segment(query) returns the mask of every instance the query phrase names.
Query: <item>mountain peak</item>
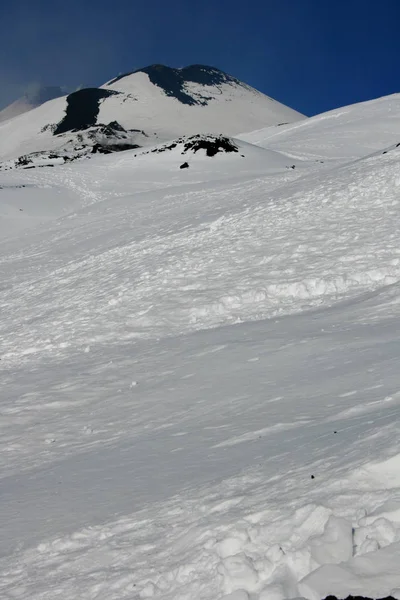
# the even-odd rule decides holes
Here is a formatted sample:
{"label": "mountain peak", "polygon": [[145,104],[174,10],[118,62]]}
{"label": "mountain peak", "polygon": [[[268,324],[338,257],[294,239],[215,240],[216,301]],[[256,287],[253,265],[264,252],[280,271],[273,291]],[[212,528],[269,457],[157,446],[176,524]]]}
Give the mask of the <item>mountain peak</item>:
{"label": "mountain peak", "polygon": [[183,104],[192,105],[207,105],[210,99],[206,96],[194,97],[186,90],[187,84],[193,83],[204,86],[216,86],[224,83],[245,86],[242,82],[215,67],[197,64],[179,68],[170,67],[160,64],[155,64],[127,73],[118,76],[106,84],[108,86],[115,84],[125,78],[138,73],[146,73],[152,83],[162,89],[167,96],[175,98]]}

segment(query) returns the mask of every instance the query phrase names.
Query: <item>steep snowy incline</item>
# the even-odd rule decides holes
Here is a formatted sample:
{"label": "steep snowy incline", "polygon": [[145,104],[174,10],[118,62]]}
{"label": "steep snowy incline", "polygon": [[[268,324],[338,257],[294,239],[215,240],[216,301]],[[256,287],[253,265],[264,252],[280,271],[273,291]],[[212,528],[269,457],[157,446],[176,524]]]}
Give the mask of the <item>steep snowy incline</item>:
{"label": "steep snowy incline", "polygon": [[383,98],[340,108],[311,118],[295,124],[277,127],[270,127],[249,133],[243,133],[239,137],[244,140],[257,145],[286,153],[296,159],[309,159],[342,162],[362,157],[400,142],[400,94],[395,94]]}
{"label": "steep snowy incline", "polygon": [[[299,597],[320,600],[329,594],[400,598],[400,479],[399,475],[400,347],[400,146],[384,134],[384,147],[355,160],[341,156],[341,165],[289,159],[284,152],[238,143],[238,151],[207,156],[204,150],[185,152],[184,140],[168,150],[132,151],[54,167],[1,172],[0,207],[15,228],[26,210],[46,222],[0,241],[0,597],[6,600],[145,600],[288,600]],[[378,101],[376,120],[387,119]],[[57,201],[46,207],[57,191]]]}

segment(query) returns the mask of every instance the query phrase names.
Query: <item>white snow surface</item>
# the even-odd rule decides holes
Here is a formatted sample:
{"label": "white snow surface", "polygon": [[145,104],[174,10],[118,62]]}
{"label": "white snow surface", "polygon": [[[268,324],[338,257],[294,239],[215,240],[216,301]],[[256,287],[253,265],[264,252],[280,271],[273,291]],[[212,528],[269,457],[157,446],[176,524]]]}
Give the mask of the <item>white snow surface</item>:
{"label": "white snow surface", "polygon": [[[305,129],[291,128],[271,140],[249,133],[249,144],[236,140],[240,152],[207,157],[203,151],[182,156],[182,144],[165,153],[133,151],[47,168],[0,172],[0,597],[6,600],[140,600],[258,600],[321,599],[329,595],[400,596],[400,451],[399,447],[400,361],[400,153],[398,97],[391,97],[342,110],[346,121],[337,116],[338,132],[330,148],[324,115],[309,120]],[[299,130],[310,137],[298,157]]]}
{"label": "white snow surface", "polygon": [[400,94],[393,95],[362,103],[339,108],[300,122],[281,126],[269,127],[237,136],[250,143],[284,152],[297,159],[311,159],[342,163],[345,159],[349,160],[363,157],[400,141],[400,123],[398,117],[400,109]]}

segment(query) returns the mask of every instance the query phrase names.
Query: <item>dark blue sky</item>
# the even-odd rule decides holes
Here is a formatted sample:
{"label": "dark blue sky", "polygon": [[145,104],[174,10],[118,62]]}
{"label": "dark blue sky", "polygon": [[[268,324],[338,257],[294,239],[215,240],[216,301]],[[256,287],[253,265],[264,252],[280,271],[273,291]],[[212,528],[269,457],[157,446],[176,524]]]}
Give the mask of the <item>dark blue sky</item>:
{"label": "dark blue sky", "polygon": [[0,107],[17,97],[27,85],[35,82],[72,87],[80,85],[100,85],[117,74],[155,63],[162,63],[177,67],[195,63],[217,66],[286,104],[309,115],[347,104],[400,91],[400,0],[125,0],[21,0],[11,3],[0,0]]}

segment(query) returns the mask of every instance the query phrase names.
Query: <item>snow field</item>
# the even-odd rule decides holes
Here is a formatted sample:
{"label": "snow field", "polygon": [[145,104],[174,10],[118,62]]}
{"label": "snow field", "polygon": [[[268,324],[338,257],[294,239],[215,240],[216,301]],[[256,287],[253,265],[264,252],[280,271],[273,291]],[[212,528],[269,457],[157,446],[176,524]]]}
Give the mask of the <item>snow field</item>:
{"label": "snow field", "polygon": [[[268,184],[273,188],[280,176],[232,184],[226,182],[222,188],[195,190],[182,186],[173,193],[160,190],[143,195],[108,198],[49,226],[47,236],[27,244],[20,261],[12,255],[2,261],[3,276],[2,313],[5,317],[2,333],[3,358],[15,360],[30,354],[62,352],[63,348],[108,341],[174,335],[225,324],[273,317],[324,305],[400,281],[399,227],[398,223],[400,167],[398,149],[386,155],[374,157],[286,184],[267,192]],[[7,287],[8,276],[13,281],[19,268],[24,270],[23,284]],[[42,273],[37,280],[37,254],[39,245]],[[12,328],[8,328],[16,313],[19,319]],[[26,306],[27,290],[33,301]],[[70,259],[64,261],[67,248]]]}
{"label": "snow field", "polygon": [[[65,360],[10,369],[4,390],[14,414],[3,413],[4,433],[10,445],[4,455],[2,510],[3,549],[8,550],[0,563],[3,597],[46,598],[56,590],[60,597],[71,598],[79,591],[83,598],[164,598],[219,597],[240,591],[250,597],[322,597],[322,580],[331,593],[343,594],[331,565],[339,563],[352,576],[352,591],[365,594],[378,587],[386,593],[399,586],[397,568],[379,554],[387,545],[393,553],[399,540],[398,414],[400,397],[398,381],[397,305],[387,304],[386,323],[371,324],[371,318],[391,295],[390,290],[330,309],[278,320],[224,328],[156,342],[139,342],[133,346],[91,348],[76,358]],[[378,553],[370,578],[359,577],[356,557]],[[108,518],[110,503],[114,512],[126,515],[115,522]],[[54,539],[54,520],[65,534]],[[208,400],[218,397],[217,411]],[[24,396],[23,389],[39,392]],[[45,390],[33,382],[46,382]],[[142,485],[150,474],[151,485]],[[29,469],[24,480],[22,467]]]}
{"label": "snow field", "polygon": [[[190,158],[190,169],[179,172],[180,154],[107,156],[55,168],[1,173],[0,205],[13,208],[0,245],[0,346],[1,392],[0,415],[0,597],[6,600],[109,600],[153,598],[157,600],[288,600],[300,597],[317,600],[329,594],[400,597],[399,554],[400,550],[399,359],[400,257],[399,230],[400,151],[386,125],[396,123],[396,96],[300,124],[274,138],[274,151],[242,147],[247,158],[220,156],[210,162],[201,154]],[[300,143],[302,133],[316,136],[314,154],[307,145],[295,169],[287,169],[283,140]],[[357,137],[372,119],[382,138]],[[338,138],[328,138],[325,124],[337,122]],[[65,203],[46,205],[50,194],[58,190]],[[23,231],[17,208],[23,200],[27,230]],[[325,143],[331,165],[318,163]],[[387,154],[374,152],[384,138]],[[340,146],[346,138],[349,145],[340,157]]]}

